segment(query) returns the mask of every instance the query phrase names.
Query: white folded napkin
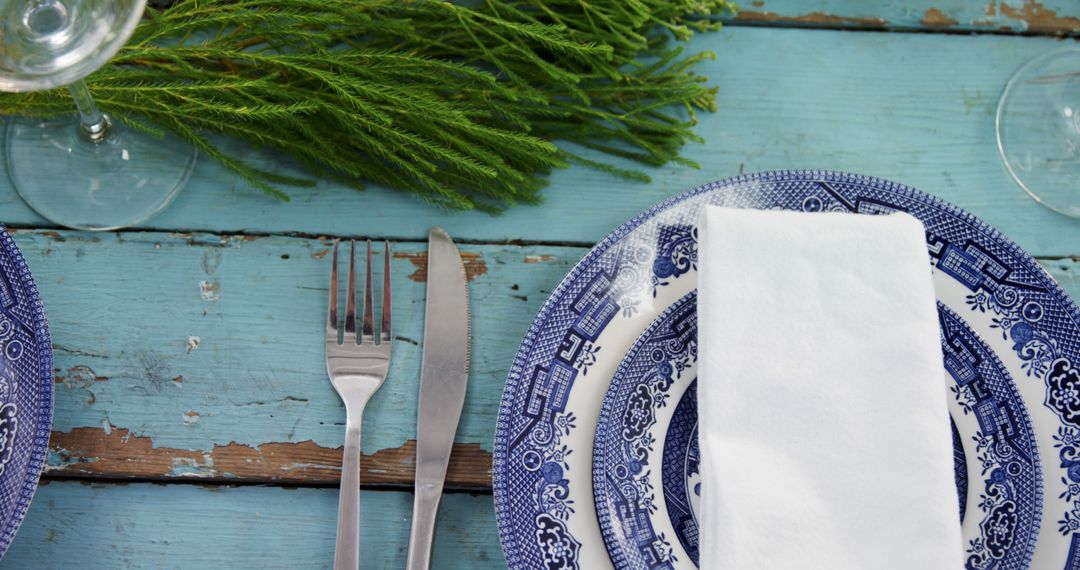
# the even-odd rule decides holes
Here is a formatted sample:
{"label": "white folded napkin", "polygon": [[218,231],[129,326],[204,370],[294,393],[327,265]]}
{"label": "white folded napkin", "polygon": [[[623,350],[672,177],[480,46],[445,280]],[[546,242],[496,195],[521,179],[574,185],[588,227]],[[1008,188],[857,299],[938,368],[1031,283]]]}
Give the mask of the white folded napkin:
{"label": "white folded napkin", "polygon": [[703,570],[790,569],[960,569],[963,550],[937,313],[923,226],[910,215],[869,216],[849,214],[743,210],[708,207],[701,220],[698,301],[700,349],[698,399],[702,478],[701,561]]}

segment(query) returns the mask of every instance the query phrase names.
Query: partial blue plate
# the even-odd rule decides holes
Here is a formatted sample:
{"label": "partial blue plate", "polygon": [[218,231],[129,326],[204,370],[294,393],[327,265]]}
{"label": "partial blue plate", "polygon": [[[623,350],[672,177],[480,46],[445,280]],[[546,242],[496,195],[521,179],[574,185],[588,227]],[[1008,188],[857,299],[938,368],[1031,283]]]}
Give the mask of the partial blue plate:
{"label": "partial blue plate", "polygon": [[[620,568],[696,567],[699,552],[697,509],[700,487],[696,394],[698,348],[696,292],[691,292],[674,303],[658,317],[632,346],[619,365],[603,403],[598,422],[593,455],[593,482],[597,513],[605,544],[614,566]],[[678,554],[674,538],[683,551]]]}
{"label": "partial blue plate", "polygon": [[[602,406],[596,432],[593,455],[593,481],[596,510],[606,548],[615,568],[697,568],[699,560],[698,506],[701,481],[697,432],[698,413],[696,399],[698,347],[697,343],[696,292],[691,292],[667,308],[630,348],[616,372]],[[1014,546],[1016,534],[1038,535],[1038,522],[1035,517],[1039,502],[1035,494],[1022,492],[1041,488],[1037,459],[1037,446],[1027,425],[1025,441],[998,446],[995,455],[1013,456],[1010,461],[990,460],[989,453],[978,459],[989,481],[969,480],[967,452],[955,422],[951,424],[960,523],[967,517],[969,484],[984,485],[970,492],[985,493],[982,501],[1008,505],[1011,522],[1010,543],[993,562],[1028,562],[1028,552]],[[1006,403],[1005,408],[1022,405],[999,361],[967,330],[960,317],[944,306],[939,306],[945,370],[955,370],[956,345],[961,343],[979,365],[978,378],[969,383],[969,390],[992,394],[992,399]],[[975,433],[968,435],[977,447],[999,443]],[[987,524],[1001,522],[993,517],[980,521],[980,533]],[[963,406],[956,403],[953,410],[963,415]]]}
{"label": "partial blue plate", "polygon": [[[592,460],[605,396],[624,362],[652,357],[643,348],[629,355],[635,343],[666,312],[677,313],[697,287],[697,218],[704,205],[875,214],[905,211],[923,221],[934,275],[954,428],[959,506],[965,539],[966,565],[971,568],[1080,568],[1080,310],[1037,262],[997,231],[959,208],[906,186],[871,177],[824,171],[780,171],[742,176],[705,185],[660,204],[619,227],[585,256],[552,293],[524,338],[508,378],[499,413],[494,447],[493,486],[501,540],[509,568],[693,568],[693,494],[693,423],[688,417],[694,392],[689,373],[662,391],[663,382],[646,386],[650,403],[625,398],[619,405],[640,407],[631,423],[602,425],[602,431],[628,428],[618,436],[647,451],[647,462],[630,460],[612,441],[611,474],[648,474],[621,482],[623,497],[595,500],[593,475],[610,472]],[[636,387],[644,377],[624,370],[623,378]]]}
{"label": "partial blue plate", "polygon": [[24,517],[35,492],[46,457],[51,426],[53,398],[53,368],[50,336],[42,304],[26,263],[6,229],[0,224],[0,533],[0,556],[6,553]]}

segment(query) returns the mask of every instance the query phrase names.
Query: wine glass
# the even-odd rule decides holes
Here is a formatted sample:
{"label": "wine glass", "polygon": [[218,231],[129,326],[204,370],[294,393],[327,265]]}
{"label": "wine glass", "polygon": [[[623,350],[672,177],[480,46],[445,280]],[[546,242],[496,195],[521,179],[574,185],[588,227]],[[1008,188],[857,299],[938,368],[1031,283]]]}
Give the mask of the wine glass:
{"label": "wine glass", "polygon": [[109,230],[130,226],[150,218],[170,203],[187,181],[197,156],[194,148],[174,136],[158,137],[128,128],[119,120],[99,111],[83,78],[106,63],[129,38],[140,20],[147,0],[0,0],[0,91],[37,91],[68,85],[79,114],[60,119],[11,118],[6,131],[6,160],[8,173],[18,193],[35,211],[52,222],[76,229]]}
{"label": "wine glass", "polygon": [[1060,213],[1080,218],[1080,46],[1071,46],[1041,54],[1018,69],[1007,84],[998,105],[996,117],[996,129],[998,149],[1007,169],[1015,181],[1038,202]]}

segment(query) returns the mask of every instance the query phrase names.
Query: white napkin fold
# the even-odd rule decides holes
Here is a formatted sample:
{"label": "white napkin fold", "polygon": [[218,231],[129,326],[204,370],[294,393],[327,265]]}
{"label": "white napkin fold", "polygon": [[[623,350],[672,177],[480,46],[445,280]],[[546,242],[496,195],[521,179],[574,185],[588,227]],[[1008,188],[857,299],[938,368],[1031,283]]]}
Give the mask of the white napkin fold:
{"label": "white napkin fold", "polygon": [[847,214],[744,210],[707,207],[700,225],[698,313],[700,348],[698,402],[702,476],[701,561],[703,570],[790,569],[960,569],[963,552],[937,313],[923,226],[910,215],[870,216]]}

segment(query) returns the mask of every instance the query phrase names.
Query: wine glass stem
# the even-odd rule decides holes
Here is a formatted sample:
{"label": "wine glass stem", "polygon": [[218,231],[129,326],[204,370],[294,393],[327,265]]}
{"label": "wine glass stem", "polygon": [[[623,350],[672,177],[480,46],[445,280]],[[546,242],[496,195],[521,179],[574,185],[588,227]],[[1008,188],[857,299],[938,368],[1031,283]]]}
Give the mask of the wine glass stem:
{"label": "wine glass stem", "polygon": [[110,118],[98,109],[84,80],[80,80],[68,86],[70,93],[75,101],[80,116],[81,126],[80,131],[87,140],[94,143],[99,143],[106,140],[111,130]]}

